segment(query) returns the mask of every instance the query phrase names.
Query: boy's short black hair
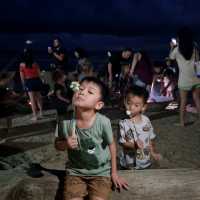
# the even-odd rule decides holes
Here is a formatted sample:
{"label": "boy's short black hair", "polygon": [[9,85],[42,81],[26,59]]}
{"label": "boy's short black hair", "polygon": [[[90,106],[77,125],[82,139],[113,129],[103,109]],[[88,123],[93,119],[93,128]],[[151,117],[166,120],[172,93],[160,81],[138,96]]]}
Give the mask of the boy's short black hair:
{"label": "boy's short black hair", "polygon": [[108,88],[102,81],[95,77],[91,77],[93,76],[89,77],[89,76],[84,78],[80,81],[80,84],[86,81],[87,82],[91,82],[95,84],[99,87],[101,96],[101,101],[104,101],[102,102],[107,103],[109,98],[109,92]]}
{"label": "boy's short black hair", "polygon": [[129,87],[126,92],[125,94],[125,98],[127,98],[128,95],[131,94],[134,96],[137,96],[143,98],[144,104],[146,104],[149,97],[149,93],[148,92],[144,87],[140,87],[140,86],[135,85],[130,87]]}

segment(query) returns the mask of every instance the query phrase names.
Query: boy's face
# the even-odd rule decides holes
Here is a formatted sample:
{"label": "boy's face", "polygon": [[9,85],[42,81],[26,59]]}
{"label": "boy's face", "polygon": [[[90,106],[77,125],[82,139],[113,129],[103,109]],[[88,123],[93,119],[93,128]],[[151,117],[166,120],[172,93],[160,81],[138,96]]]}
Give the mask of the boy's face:
{"label": "boy's face", "polygon": [[81,83],[79,91],[74,94],[73,99],[73,105],[77,107],[88,109],[100,110],[103,106],[104,104],[102,100],[101,99],[101,95],[100,88],[95,84],[96,83],[90,82],[85,81]]}
{"label": "boy's face", "polygon": [[135,116],[139,114],[140,114],[145,111],[146,107],[146,103],[145,105],[143,98],[132,94],[128,94],[126,99],[125,102],[126,109],[130,111],[131,112],[131,116]]}

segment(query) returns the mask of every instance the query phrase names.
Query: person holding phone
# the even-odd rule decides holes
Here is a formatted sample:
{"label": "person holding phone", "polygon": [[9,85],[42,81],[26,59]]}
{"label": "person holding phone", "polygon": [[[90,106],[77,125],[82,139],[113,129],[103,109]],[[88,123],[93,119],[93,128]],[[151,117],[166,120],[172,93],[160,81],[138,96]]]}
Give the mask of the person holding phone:
{"label": "person holding phone", "polygon": [[67,61],[68,59],[66,51],[62,46],[61,41],[58,37],[55,37],[53,40],[53,44],[52,48],[50,45],[48,48],[48,53],[52,59],[53,61],[53,65],[55,69],[59,69],[65,71],[66,73],[67,69]]}
{"label": "person holding phone", "polygon": [[193,97],[198,113],[199,116],[200,114],[200,79],[196,76],[194,64],[195,60],[195,57],[199,55],[199,53],[194,43],[192,31],[188,28],[186,27],[182,27],[178,32],[177,36],[177,40],[176,44],[175,41],[171,40],[170,44],[171,48],[169,56],[171,60],[176,60],[178,65],[179,71],[178,81],[178,85],[180,97],[180,123],[178,123],[178,125],[183,126],[185,126],[185,111],[187,100],[188,92],[192,90]]}

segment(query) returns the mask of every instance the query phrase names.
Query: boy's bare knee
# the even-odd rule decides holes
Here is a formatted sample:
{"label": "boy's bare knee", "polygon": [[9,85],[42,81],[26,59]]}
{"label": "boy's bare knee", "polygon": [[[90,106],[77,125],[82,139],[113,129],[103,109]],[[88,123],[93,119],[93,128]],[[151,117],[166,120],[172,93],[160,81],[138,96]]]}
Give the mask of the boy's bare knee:
{"label": "boy's bare knee", "polygon": [[107,200],[102,198],[103,197],[92,196],[92,198],[91,196],[89,200]]}
{"label": "boy's bare knee", "polygon": [[71,200],[83,200],[83,198],[71,198],[73,199],[68,199]]}

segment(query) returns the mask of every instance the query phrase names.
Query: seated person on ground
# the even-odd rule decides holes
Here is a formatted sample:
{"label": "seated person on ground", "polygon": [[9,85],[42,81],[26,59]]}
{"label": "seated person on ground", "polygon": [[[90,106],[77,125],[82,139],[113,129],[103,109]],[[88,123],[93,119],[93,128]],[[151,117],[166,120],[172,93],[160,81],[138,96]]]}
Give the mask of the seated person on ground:
{"label": "seated person on ground", "polygon": [[90,60],[89,60],[86,58],[84,58],[80,64],[80,66],[79,71],[80,69],[78,76],[78,81],[80,81],[86,77],[89,76],[94,76],[93,68],[91,63]]}
{"label": "seated person on ground", "polygon": [[54,87],[54,91],[52,99],[53,101],[53,106],[55,107],[59,114],[63,113],[63,114],[67,112],[67,109],[70,103],[71,102],[69,92],[69,88],[68,90],[65,83],[66,77],[66,76],[63,71],[59,70],[56,70],[53,75],[53,79],[55,83]]}
{"label": "seated person on ground", "polygon": [[150,96],[149,97],[148,102],[166,102],[173,101],[174,99],[174,94],[173,94],[176,83],[175,82],[174,74],[172,70],[167,68],[165,69],[163,69],[162,65],[157,65],[155,66],[154,67],[154,73],[153,80],[150,92]]}

